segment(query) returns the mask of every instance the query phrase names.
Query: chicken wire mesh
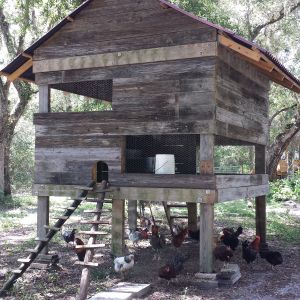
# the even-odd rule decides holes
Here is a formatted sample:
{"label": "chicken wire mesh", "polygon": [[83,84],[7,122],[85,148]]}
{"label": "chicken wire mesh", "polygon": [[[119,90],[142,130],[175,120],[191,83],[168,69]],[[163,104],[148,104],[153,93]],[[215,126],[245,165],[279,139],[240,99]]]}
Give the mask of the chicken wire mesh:
{"label": "chicken wire mesh", "polygon": [[196,174],[196,155],[197,135],[148,135],[146,136],[128,136],[126,140],[126,172],[131,173],[155,173],[155,158],[156,154],[173,154],[175,158],[175,174]]}
{"label": "chicken wire mesh", "polygon": [[65,83],[55,84],[51,85],[51,88],[63,91],[88,97],[100,100],[110,101],[111,103],[112,99],[112,96],[113,80],[99,80],[97,81],[87,81],[77,82]]}

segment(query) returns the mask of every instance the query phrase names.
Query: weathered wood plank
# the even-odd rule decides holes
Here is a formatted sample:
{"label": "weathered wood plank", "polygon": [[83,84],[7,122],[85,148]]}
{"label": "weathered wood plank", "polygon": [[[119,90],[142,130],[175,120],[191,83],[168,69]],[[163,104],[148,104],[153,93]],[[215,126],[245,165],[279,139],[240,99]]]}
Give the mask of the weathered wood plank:
{"label": "weathered wood plank", "polygon": [[230,201],[235,200],[247,198],[256,197],[260,196],[267,195],[269,190],[269,185],[267,184],[265,185],[261,185],[244,187],[226,188],[222,189],[218,189],[218,197],[217,201],[220,202]]}
{"label": "weathered wood plank", "polygon": [[216,56],[217,46],[216,42],[209,42],[207,43],[202,43],[165,47],[148,49],[125,51],[93,55],[62,58],[39,61],[34,61],[33,66],[33,72],[37,73],[67,70],[97,68],[115,66],[135,64],[141,64],[165,61],[177,60],[212,56]]}
{"label": "weathered wood plank", "polygon": [[97,68],[77,70],[62,71],[43,73],[36,73],[35,75],[36,83],[41,84],[50,84],[74,82],[78,82],[90,80],[103,80],[121,78],[151,78],[154,80],[164,79],[163,80],[178,78],[178,74],[180,74],[182,79],[214,77],[215,73],[216,57],[203,57],[194,59],[169,61],[153,63],[111,67],[105,68]]}
{"label": "weathered wood plank", "polygon": [[124,224],[125,218],[124,214],[125,200],[123,200],[116,195],[114,198],[112,202],[112,244],[111,249],[113,254],[117,256],[121,256],[123,255],[124,247]]}
{"label": "weathered wood plank", "polygon": [[267,185],[269,179],[267,174],[259,174],[257,175],[216,175],[216,185],[217,189],[228,188],[237,187],[254,186],[263,185]]}
{"label": "weathered wood plank", "polygon": [[39,113],[49,113],[50,111],[50,90],[49,85],[40,85],[39,88]]}
{"label": "weathered wood plank", "polygon": [[177,188],[200,189],[215,189],[215,178],[211,175],[189,175],[183,174],[169,175],[147,174],[129,174],[131,173],[123,174],[119,174],[115,173],[110,176],[110,182],[113,186],[128,187],[147,187],[156,188],[154,187],[163,188]]}

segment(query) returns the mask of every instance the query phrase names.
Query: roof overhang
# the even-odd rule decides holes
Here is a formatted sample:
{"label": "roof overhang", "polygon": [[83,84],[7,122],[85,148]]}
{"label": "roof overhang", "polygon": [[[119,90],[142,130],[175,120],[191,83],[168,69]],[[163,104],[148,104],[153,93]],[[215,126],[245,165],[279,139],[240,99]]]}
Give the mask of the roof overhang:
{"label": "roof overhang", "polygon": [[[273,81],[295,92],[300,93],[300,81],[277,60],[271,53],[227,29],[200,18],[179,8],[165,0],[154,0],[160,2],[162,8],[165,9],[171,8],[200,22],[208,26],[216,29],[218,33],[218,40],[219,44],[230,49],[254,65],[270,78]],[[77,14],[94,0],[87,0],[80,6],[65,18],[46,34],[26,50],[17,57],[7,66],[0,72],[0,75],[7,76],[9,81],[13,81],[17,79],[23,80],[31,82],[35,82],[35,76],[33,72],[33,59],[34,51],[61,29],[66,24],[74,21]]]}

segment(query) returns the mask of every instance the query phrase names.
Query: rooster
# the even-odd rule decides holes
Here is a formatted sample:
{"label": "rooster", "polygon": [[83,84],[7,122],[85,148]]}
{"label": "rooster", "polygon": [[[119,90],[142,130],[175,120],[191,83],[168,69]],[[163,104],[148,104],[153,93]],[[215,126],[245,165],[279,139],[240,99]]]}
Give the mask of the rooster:
{"label": "rooster", "polygon": [[125,277],[125,273],[127,273],[134,265],[134,255],[132,254],[129,255],[121,257],[117,257],[113,256],[114,258],[114,268],[115,272],[120,273]]}
{"label": "rooster", "polygon": [[183,263],[189,258],[188,256],[184,256],[181,254],[176,254],[173,258],[168,261],[167,264],[159,269],[159,277],[164,279],[168,280],[168,284],[172,278],[176,278],[176,277],[183,268]]}
{"label": "rooster", "polygon": [[272,269],[274,269],[275,266],[278,265],[282,264],[283,260],[282,256],[280,252],[276,251],[264,250],[266,251],[261,251],[260,254],[261,258],[263,258],[267,260],[267,262],[268,262],[272,265]]}
{"label": "rooster", "polygon": [[[86,253],[86,249],[82,248],[79,248],[78,250],[76,247],[74,250],[77,255],[79,261],[84,261],[85,255]],[[78,245],[84,245],[84,243],[81,239],[77,238],[75,238],[74,244],[75,242],[75,247]]]}
{"label": "rooster", "polygon": [[141,228],[137,230],[140,232],[141,239],[148,239],[149,238],[148,233],[148,229],[147,228],[141,229]]}
{"label": "rooster", "polygon": [[233,229],[234,228],[225,228],[221,231],[223,231],[223,235],[221,236],[221,240],[225,245],[230,247],[234,251],[237,247],[239,243],[239,239],[238,238],[241,233],[242,235],[243,229],[240,225],[235,232]]}
{"label": "rooster", "polygon": [[153,260],[157,259],[158,261],[160,258],[158,253],[161,248],[165,245],[166,241],[164,235],[159,233],[159,227],[155,225],[153,226],[152,227],[152,234],[151,236],[150,243],[152,247],[156,252],[156,253],[153,258]]}
{"label": "rooster", "polygon": [[246,239],[242,244],[242,255],[243,259],[245,259],[247,263],[248,264],[254,261],[256,258],[259,251],[260,243],[260,236],[256,236],[256,238],[250,243]]}
{"label": "rooster", "polygon": [[172,241],[173,245],[177,248],[179,248],[182,244],[186,237],[188,232],[188,229],[186,228],[184,229],[183,229],[177,233],[177,234],[173,236]]}
{"label": "rooster", "polygon": [[72,229],[72,231],[64,231],[62,234],[62,236],[65,242],[68,244],[71,242],[73,242],[73,244],[74,244],[76,229]]}

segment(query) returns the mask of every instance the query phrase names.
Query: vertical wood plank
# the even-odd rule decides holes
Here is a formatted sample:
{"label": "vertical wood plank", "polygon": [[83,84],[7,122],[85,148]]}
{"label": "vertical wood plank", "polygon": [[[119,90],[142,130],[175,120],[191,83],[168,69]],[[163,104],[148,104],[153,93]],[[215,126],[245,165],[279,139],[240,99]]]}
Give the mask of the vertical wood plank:
{"label": "vertical wood plank", "polygon": [[[214,204],[200,204],[200,273],[212,273],[213,269],[213,231],[214,209]],[[214,174],[214,135],[200,135],[200,174]]]}
{"label": "vertical wood plank", "polygon": [[188,229],[193,231],[197,230],[197,203],[187,203],[188,217]]}
{"label": "vertical wood plank", "polygon": [[[50,197],[46,196],[39,196],[38,198],[37,217],[37,237],[42,239],[46,237],[47,231],[44,226],[47,225],[49,225],[49,207]],[[41,253],[43,254],[47,254],[48,252],[48,246],[44,248]]]}
{"label": "vertical wood plank", "polygon": [[46,113],[50,112],[50,90],[49,85],[40,85],[39,88],[39,113]]}
{"label": "vertical wood plank", "polygon": [[137,226],[137,201],[133,200],[128,200],[128,219],[129,229],[131,229],[135,230]]}
{"label": "vertical wood plank", "polygon": [[124,200],[119,198],[112,199],[112,253],[117,256],[122,256],[124,247]]}
{"label": "vertical wood plank", "polygon": [[[49,225],[49,207],[50,197],[46,197],[40,196],[38,198],[37,219],[37,234],[38,238],[45,238],[47,231],[44,227],[45,225]],[[39,112],[42,113],[46,113],[50,112],[50,92],[49,85],[40,85],[39,88]],[[47,254],[48,252],[48,247],[45,247],[42,252],[43,254]]]}
{"label": "vertical wood plank", "polygon": [[0,192],[1,194],[4,190],[4,175],[5,177],[4,172],[5,174],[4,169],[4,146],[2,142],[0,145]]}
{"label": "vertical wood plank", "polygon": [[[260,196],[255,198],[256,208],[256,235],[259,235],[261,239],[261,248],[265,248],[267,246],[266,241],[266,196]],[[255,173],[258,174],[265,174],[266,172],[266,147],[261,145],[256,145],[255,148]]]}

